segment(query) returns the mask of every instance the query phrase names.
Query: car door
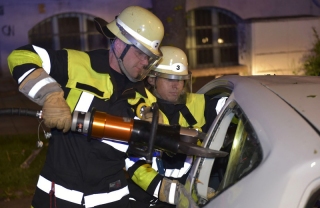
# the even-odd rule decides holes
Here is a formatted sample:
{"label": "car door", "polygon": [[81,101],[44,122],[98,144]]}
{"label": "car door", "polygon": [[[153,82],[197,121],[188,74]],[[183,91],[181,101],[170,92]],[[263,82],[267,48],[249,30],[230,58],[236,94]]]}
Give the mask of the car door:
{"label": "car door", "polygon": [[258,140],[252,127],[241,108],[233,98],[232,89],[233,91],[233,83],[225,80],[215,80],[202,87],[198,92],[214,97],[220,97],[227,96],[228,98],[225,104],[211,126],[201,145],[207,148],[229,152],[228,156],[220,158],[197,158],[187,179],[186,186],[193,195],[198,204],[202,206],[208,204],[216,199],[221,193],[230,188],[236,183],[251,172],[255,168],[258,166],[262,159],[262,150]]}

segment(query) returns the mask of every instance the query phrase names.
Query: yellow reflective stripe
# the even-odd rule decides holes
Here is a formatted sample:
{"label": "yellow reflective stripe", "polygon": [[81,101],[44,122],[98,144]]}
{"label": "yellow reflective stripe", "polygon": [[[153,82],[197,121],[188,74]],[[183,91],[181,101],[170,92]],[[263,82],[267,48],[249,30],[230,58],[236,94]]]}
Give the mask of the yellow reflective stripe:
{"label": "yellow reflective stripe", "polygon": [[150,164],[143,164],[145,165],[141,165],[134,173],[131,179],[137,184],[144,190],[146,191],[148,187],[156,176],[158,175],[157,171],[153,170]]}
{"label": "yellow reflective stripe", "polygon": [[128,186],[126,186],[121,189],[107,193],[102,193],[84,196],[85,204],[85,206],[86,208],[93,207],[121,200],[123,197],[129,194],[129,191]]}
{"label": "yellow reflective stripe", "polygon": [[36,65],[40,67],[42,66],[42,61],[40,57],[35,53],[30,51],[24,50],[15,50],[9,55],[8,60],[8,65],[11,73],[11,75],[14,68],[14,67],[25,64],[29,64],[31,63]]}
{"label": "yellow reflective stripe", "polygon": [[71,89],[66,99],[66,101],[68,104],[70,108],[71,112],[73,112],[78,101],[82,92],[83,91],[81,91],[77,89]]}

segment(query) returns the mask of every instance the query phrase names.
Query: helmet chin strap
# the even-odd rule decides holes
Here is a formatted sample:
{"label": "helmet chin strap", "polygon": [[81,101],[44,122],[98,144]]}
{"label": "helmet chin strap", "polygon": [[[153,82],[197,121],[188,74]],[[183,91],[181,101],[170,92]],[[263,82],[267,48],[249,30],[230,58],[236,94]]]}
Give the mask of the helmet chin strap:
{"label": "helmet chin strap", "polygon": [[123,51],[120,56],[120,57],[117,56],[114,49],[114,44],[112,44],[111,47],[112,51],[116,58],[118,63],[118,65],[122,73],[125,74],[125,75],[131,82],[135,82],[139,81],[135,79],[131,77],[131,76],[125,68],[124,64],[123,63],[123,59],[126,54],[130,48],[132,46],[128,44],[127,43],[125,49]]}

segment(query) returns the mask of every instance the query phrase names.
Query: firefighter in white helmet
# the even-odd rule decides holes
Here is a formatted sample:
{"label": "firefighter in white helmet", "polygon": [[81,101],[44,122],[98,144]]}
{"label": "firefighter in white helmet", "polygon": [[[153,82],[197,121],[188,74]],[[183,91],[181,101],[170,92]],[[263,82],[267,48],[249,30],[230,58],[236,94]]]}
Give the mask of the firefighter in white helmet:
{"label": "firefighter in white helmet", "polygon": [[42,115],[45,125],[51,129],[52,137],[49,141],[48,152],[45,163],[40,175],[32,203],[32,208],[49,207],[130,207],[129,200],[129,192],[125,175],[123,171],[125,164],[126,150],[113,142],[104,143],[97,140],[87,141],[87,136],[69,131],[71,123],[71,112],[76,111],[90,112],[94,108],[99,111],[105,112],[112,115],[133,118],[135,114],[128,103],[128,98],[133,98],[137,95],[147,96],[142,80],[160,59],[162,55],[159,49],[164,33],[164,28],[162,22],[148,10],[138,6],[126,7],[110,24],[99,18],[95,19],[98,31],[112,40],[111,50],[103,49],[88,52],[66,49],[53,51],[29,44],[15,50],[8,56],[8,64],[13,77],[18,83],[20,92],[42,107]]}
{"label": "firefighter in white helmet", "polygon": [[[207,131],[209,126],[217,115],[218,111],[213,111],[211,107],[219,105],[222,106],[227,98],[211,99],[203,94],[191,93],[191,73],[188,69],[188,63],[186,55],[181,49],[171,46],[163,46],[159,49],[163,52],[163,57],[154,70],[150,71],[148,78],[146,80],[150,85],[150,90],[155,97],[151,102],[146,100],[145,103],[141,102],[138,105],[137,115],[142,119],[150,121],[152,113],[144,112],[140,113],[138,108],[147,106],[154,102],[158,103],[163,123],[173,125],[178,124],[183,127],[197,128],[200,131]],[[162,180],[160,187],[165,187],[174,181],[180,186],[177,192],[184,197],[176,199],[188,207],[196,206],[189,195],[183,194],[185,181],[193,160],[193,156],[187,156],[179,153],[174,155],[159,151],[159,155],[153,159],[152,168],[158,172],[148,183],[139,177],[144,176],[144,172],[150,171],[150,167],[141,160],[129,168],[129,174],[132,181],[129,181],[130,196],[135,199],[137,204],[141,207],[156,206],[160,206],[170,207],[169,204],[160,202],[151,196],[166,196],[170,194],[166,189],[160,188],[160,192],[155,194],[153,192],[156,184]],[[145,194],[136,187],[133,182],[139,181],[144,182],[148,194]],[[165,201],[171,204],[175,204],[171,201]],[[131,156],[130,160],[137,160]],[[148,96],[149,100],[153,97]],[[164,200],[159,197],[160,201]],[[149,183],[152,185],[147,185]]]}
{"label": "firefighter in white helmet", "polygon": [[[197,129],[200,131],[208,131],[207,123],[211,124],[217,112],[212,112],[210,108],[206,108],[207,105],[215,106],[216,100],[202,94],[192,93],[192,75],[188,68],[188,62],[186,54],[179,48],[171,46],[163,46],[159,49],[163,52],[163,57],[155,69],[151,71],[145,81],[149,87],[149,91],[155,96],[155,100],[158,104],[161,112],[163,123],[172,125],[177,124],[181,125],[183,127],[188,127]],[[143,119],[150,120],[149,114],[142,114],[138,115]],[[149,103],[145,104],[149,106]],[[143,104],[139,105],[143,107]],[[138,107],[137,114],[139,111]]]}

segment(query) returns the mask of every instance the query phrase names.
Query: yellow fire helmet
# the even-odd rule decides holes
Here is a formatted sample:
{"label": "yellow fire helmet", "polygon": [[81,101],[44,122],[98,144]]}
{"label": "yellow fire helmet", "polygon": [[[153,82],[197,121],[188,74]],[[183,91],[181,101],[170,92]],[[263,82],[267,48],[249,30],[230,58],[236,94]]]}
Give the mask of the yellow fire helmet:
{"label": "yellow fire helmet", "polygon": [[170,46],[164,46],[160,47],[161,52],[162,50],[163,56],[159,63],[155,69],[150,71],[148,77],[155,77],[155,84],[151,90],[154,95],[159,98],[163,98],[160,94],[157,89],[156,83],[157,77],[173,80],[184,80],[184,88],[181,93],[178,99],[173,103],[177,104],[186,102],[186,97],[187,93],[192,92],[192,73],[188,69],[188,62],[186,54],[180,49],[176,47]]}
{"label": "yellow fire helmet", "polygon": [[148,10],[144,8],[137,6],[129,6],[122,11],[112,22],[108,23],[101,19],[97,17],[95,20],[98,31],[104,35],[109,38],[119,38],[128,45],[132,45],[140,50],[144,53],[149,57],[148,64],[143,72],[139,76],[134,78],[130,77],[123,66],[121,58],[117,58],[121,69],[127,76],[131,81],[139,81],[143,79],[149,72],[158,62],[161,58],[162,54],[159,48],[164,35],[164,27],[161,21],[158,17]]}
{"label": "yellow fire helmet", "polygon": [[169,79],[182,80],[187,80],[191,79],[191,72],[188,71],[188,62],[186,54],[180,49],[176,47],[170,46],[163,46],[159,49],[162,51],[163,55],[162,59],[159,62],[159,63],[154,70],[150,71],[149,76],[154,77],[160,77]]}

